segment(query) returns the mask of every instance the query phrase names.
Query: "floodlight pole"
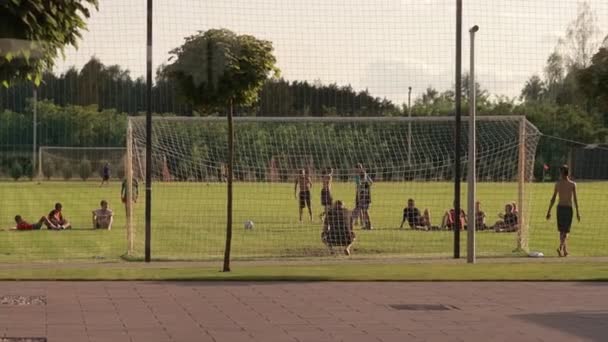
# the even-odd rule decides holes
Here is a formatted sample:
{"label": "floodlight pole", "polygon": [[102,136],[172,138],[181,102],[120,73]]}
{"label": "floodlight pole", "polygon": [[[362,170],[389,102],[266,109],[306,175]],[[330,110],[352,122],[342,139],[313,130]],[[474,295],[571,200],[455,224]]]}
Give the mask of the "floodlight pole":
{"label": "floodlight pole", "polygon": [[476,103],[475,70],[474,37],[479,28],[476,24],[469,30],[470,36],[470,68],[469,91],[469,102],[468,159],[468,212],[467,251],[467,263],[476,263],[476,242],[475,238],[476,228],[476,220],[477,216],[475,202],[476,204]]}
{"label": "floodlight pole", "polygon": [[146,69],[147,87],[146,91],[147,95],[146,104],[147,108],[146,119],[146,157],[145,174],[146,178],[145,205],[145,262],[150,262],[151,258],[151,201],[152,179],[151,175],[152,163],[152,150],[151,146],[152,124],[152,52],[153,37],[152,35],[153,11],[153,0],[147,0],[147,60]]}
{"label": "floodlight pole", "polygon": [[461,140],[460,142],[461,124],[461,72],[462,38],[462,0],[456,0],[456,45],[455,88],[455,127],[454,150],[454,215],[455,221],[453,226],[454,232],[454,259],[460,258],[460,234],[461,224],[460,194],[461,190],[460,186],[461,170],[460,157]]}
{"label": "floodlight pole", "polygon": [[408,122],[408,153],[407,158],[408,166],[411,166],[411,144],[412,140],[411,137],[412,132],[411,129],[411,96],[412,86],[408,87],[408,118],[410,119]]}

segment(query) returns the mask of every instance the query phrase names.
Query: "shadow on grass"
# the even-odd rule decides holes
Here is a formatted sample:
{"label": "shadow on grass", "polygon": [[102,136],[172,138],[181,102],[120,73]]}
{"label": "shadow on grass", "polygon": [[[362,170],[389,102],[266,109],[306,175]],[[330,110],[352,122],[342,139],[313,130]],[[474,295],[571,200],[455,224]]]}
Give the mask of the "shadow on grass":
{"label": "shadow on grass", "polygon": [[572,312],[566,312],[546,313],[515,315],[512,317],[548,328],[560,331],[575,336],[592,341],[605,341],[608,334],[608,311],[576,311]]}

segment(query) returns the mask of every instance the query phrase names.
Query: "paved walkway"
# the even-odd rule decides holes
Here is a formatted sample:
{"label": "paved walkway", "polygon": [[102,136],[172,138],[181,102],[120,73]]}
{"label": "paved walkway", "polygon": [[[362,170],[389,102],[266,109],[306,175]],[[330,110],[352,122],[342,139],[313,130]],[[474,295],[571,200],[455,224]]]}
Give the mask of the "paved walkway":
{"label": "paved walkway", "polygon": [[398,283],[390,282],[362,283],[302,282],[298,283],[178,282],[1,282],[0,287],[0,341],[28,341],[8,338],[40,337],[29,341],[109,341],[113,342],[196,341],[313,341],[510,341],[608,341],[608,283],[494,283],[490,282],[464,283]]}

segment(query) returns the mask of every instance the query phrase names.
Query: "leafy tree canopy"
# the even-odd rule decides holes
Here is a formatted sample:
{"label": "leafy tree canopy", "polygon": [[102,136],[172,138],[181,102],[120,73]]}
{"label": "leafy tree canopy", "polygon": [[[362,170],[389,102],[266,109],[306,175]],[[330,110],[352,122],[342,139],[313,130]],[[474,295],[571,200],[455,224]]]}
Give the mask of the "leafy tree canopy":
{"label": "leafy tree canopy", "polygon": [[171,51],[173,63],[166,66],[163,71],[168,78],[176,81],[182,94],[195,108],[204,113],[212,113],[216,111],[225,109],[229,104],[244,106],[252,106],[257,100],[259,91],[269,76],[277,75],[279,71],[275,65],[276,59],[273,54],[272,42],[258,39],[250,35],[239,35],[227,29],[212,29],[186,38],[183,45]]}
{"label": "leafy tree canopy", "polygon": [[12,81],[19,80],[31,80],[39,85],[43,71],[52,69],[56,57],[68,45],[76,46],[82,30],[86,29],[85,19],[90,17],[90,7],[97,9],[98,0],[5,0],[0,2],[0,81],[7,88]]}

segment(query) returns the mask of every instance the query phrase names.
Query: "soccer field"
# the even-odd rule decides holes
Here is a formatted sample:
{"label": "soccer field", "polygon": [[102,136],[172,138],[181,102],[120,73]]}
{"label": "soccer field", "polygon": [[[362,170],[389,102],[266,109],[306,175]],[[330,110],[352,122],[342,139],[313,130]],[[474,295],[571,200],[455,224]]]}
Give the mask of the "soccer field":
{"label": "soccer field", "polygon": [[[34,231],[18,232],[5,230],[0,232],[0,261],[105,260],[117,260],[127,252],[124,206],[120,203],[120,186],[116,181],[108,187],[98,188],[99,182],[0,182],[0,224],[5,229],[14,226],[13,217],[18,213],[31,222],[48,213],[56,201],[62,202],[66,216],[75,228],[67,231]],[[319,187],[312,189],[313,221],[298,222],[298,205],[294,196],[293,183],[235,183],[233,254],[234,259],[313,258],[327,258],[329,254],[320,239],[321,228],[319,198]],[[222,258],[225,244],[225,184],[221,183],[153,183],[152,238],[152,257],[161,260],[212,260]],[[445,210],[450,206],[453,188],[451,183],[431,182],[375,182],[371,214],[374,230],[363,231],[356,227],[357,239],[354,246],[354,257],[379,258],[452,256],[454,233],[446,231],[425,232],[399,228],[402,210],[408,197],[415,197],[418,207],[430,209],[433,223],[438,225]],[[579,198],[582,220],[573,224],[570,246],[572,256],[606,256],[604,246],[608,245],[608,234],[601,210],[607,199],[608,182],[579,183]],[[527,185],[527,192],[530,197],[529,215],[529,250],[541,251],[554,257],[557,238],[554,218],[548,222],[544,218],[552,189],[552,183]],[[478,197],[487,216],[487,224],[493,224],[505,203],[517,199],[517,185],[513,183],[478,183]],[[516,244],[516,234],[482,231],[477,234],[478,255],[483,256],[511,256]],[[107,199],[115,213],[114,228],[110,231],[91,229],[91,211],[98,207],[100,199]],[[139,201],[135,206],[136,243],[133,257],[137,259],[143,255],[144,227],[144,189],[141,185]],[[354,187],[352,183],[334,183],[334,199],[343,199],[349,208],[353,207]],[[462,256],[466,254],[466,232],[461,233]],[[255,221],[254,230],[243,230],[245,220]],[[466,184],[463,184],[463,202],[466,197]]]}

